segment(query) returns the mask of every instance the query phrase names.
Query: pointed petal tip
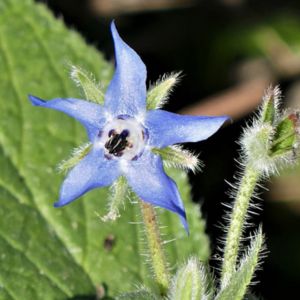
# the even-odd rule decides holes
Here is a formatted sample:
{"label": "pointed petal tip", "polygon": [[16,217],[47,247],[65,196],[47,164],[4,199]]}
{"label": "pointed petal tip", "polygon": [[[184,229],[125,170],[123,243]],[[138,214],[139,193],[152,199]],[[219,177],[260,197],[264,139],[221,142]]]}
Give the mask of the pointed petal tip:
{"label": "pointed petal tip", "polygon": [[190,236],[190,233],[189,226],[186,220],[183,221],[182,219],[181,221],[185,230],[187,234],[187,236]]}
{"label": "pointed petal tip", "polygon": [[227,124],[232,124],[233,122],[233,121],[232,117],[225,115],[221,115],[223,116],[215,116],[217,117],[214,117],[219,119],[221,124],[220,125],[220,129],[224,124],[229,123]]}
{"label": "pointed petal tip", "polygon": [[222,119],[223,117],[224,122],[228,121],[232,122],[232,120],[233,122],[232,117],[225,115],[221,116]]}
{"label": "pointed petal tip", "polygon": [[105,95],[105,102],[104,104],[107,110],[114,115],[127,114],[132,116],[140,113],[144,113],[146,109],[146,77],[147,73],[145,65],[140,57],[122,38],[119,34],[114,21],[112,21],[110,26],[115,52],[115,62],[116,68],[115,73],[109,85]]}
{"label": "pointed petal tip", "polygon": [[115,22],[115,20],[112,21],[110,26],[113,39],[115,42],[117,39],[121,39],[122,40],[118,32]]}
{"label": "pointed petal tip", "polygon": [[211,118],[213,121],[213,119],[217,122],[223,123],[222,124],[222,125],[227,121],[232,121],[232,118],[229,116],[225,115],[221,115],[219,116],[206,116],[204,117]]}
{"label": "pointed petal tip", "polygon": [[78,198],[72,198],[68,197],[70,198],[65,197],[62,195],[60,195],[59,199],[52,205],[56,208],[59,208],[65,206],[69,204]]}
{"label": "pointed petal tip", "polygon": [[44,104],[46,102],[40,98],[34,96],[30,94],[29,93],[28,97],[31,102],[34,106],[40,106]]}
{"label": "pointed petal tip", "polygon": [[62,204],[58,201],[53,204],[53,206],[56,208],[61,207],[64,205]]}
{"label": "pointed petal tip", "polygon": [[116,30],[115,20],[114,18],[111,22],[110,26],[112,33],[115,29]]}
{"label": "pointed petal tip", "polygon": [[181,211],[177,211],[178,216],[179,214],[180,220],[188,236],[190,235],[189,225],[188,224],[185,211],[181,209],[179,210]]}
{"label": "pointed petal tip", "polygon": [[52,205],[56,208],[59,208],[67,205],[71,202],[75,200],[76,199],[74,199],[70,201],[63,201],[61,200],[63,199],[59,200]]}

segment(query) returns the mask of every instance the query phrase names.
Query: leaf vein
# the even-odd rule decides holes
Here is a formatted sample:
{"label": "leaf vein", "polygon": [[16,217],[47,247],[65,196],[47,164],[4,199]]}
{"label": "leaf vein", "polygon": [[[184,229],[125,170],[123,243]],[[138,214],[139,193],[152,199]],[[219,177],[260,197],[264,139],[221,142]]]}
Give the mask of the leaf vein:
{"label": "leaf vein", "polygon": [[59,280],[55,280],[55,276],[54,278],[50,273],[49,274],[47,269],[45,269],[35,261],[21,249],[17,246],[15,242],[8,237],[1,231],[0,230],[0,234],[3,240],[11,247],[17,252],[21,254],[20,255],[24,256],[27,261],[31,263],[33,266],[39,270],[43,271],[44,276],[53,284],[59,288],[63,293],[69,297],[73,296],[72,295],[72,292],[64,287],[60,284]]}
{"label": "leaf vein", "polygon": [[30,18],[28,18],[22,13],[19,12],[19,10],[16,14],[21,18],[23,18],[24,22],[32,29],[32,31],[36,38],[36,42],[37,41],[44,52],[48,61],[50,66],[56,75],[58,77],[64,92],[67,96],[68,92],[68,88],[66,86],[65,81],[59,70],[57,69],[54,58],[53,57],[46,46],[36,27],[32,22]]}
{"label": "leaf vein", "polygon": [[[20,118],[20,123],[23,124],[24,120],[22,105],[22,99],[18,84],[14,76],[12,71],[13,67],[13,60],[11,56],[10,57],[10,52],[6,43],[3,35],[0,29],[0,49],[1,49],[6,62],[7,67],[8,75],[11,81],[11,85],[14,92],[18,100],[20,105],[18,106],[19,110]],[[21,124],[20,129],[20,149],[18,159],[19,163],[20,163],[20,159],[22,155],[23,143],[23,139],[24,135],[23,131],[23,127]]]}

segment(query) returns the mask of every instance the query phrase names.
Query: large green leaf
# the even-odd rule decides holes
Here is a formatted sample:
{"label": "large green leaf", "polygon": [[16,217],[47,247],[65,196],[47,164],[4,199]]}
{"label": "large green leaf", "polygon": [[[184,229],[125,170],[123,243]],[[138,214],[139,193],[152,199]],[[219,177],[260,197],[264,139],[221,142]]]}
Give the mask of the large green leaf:
{"label": "large green leaf", "polygon": [[[142,282],[147,285],[151,279],[147,272],[143,256],[138,255],[141,245],[141,231],[135,223],[139,221],[138,206],[128,202],[122,216],[117,222],[110,224],[103,224],[97,215],[105,213],[107,189],[99,189],[63,208],[55,209],[52,205],[56,199],[63,176],[54,171],[57,163],[67,156],[73,147],[80,145],[86,138],[83,128],[71,118],[58,112],[31,106],[26,96],[30,93],[45,98],[79,96],[75,87],[68,78],[67,66],[68,62],[80,65],[92,72],[106,86],[112,74],[112,68],[95,49],[87,45],[77,33],[67,30],[61,21],[55,19],[43,5],[38,5],[29,0],[1,0],[0,5],[0,179],[0,299],[44,299],[68,299],[81,295],[95,295],[98,286],[107,286],[109,295],[133,289],[134,285]],[[198,209],[190,201],[190,193],[186,175],[181,172],[171,172],[177,181],[186,204],[192,234],[187,237],[176,215],[166,211],[161,212],[161,223],[166,226],[167,239],[177,239],[166,246],[171,266],[175,266],[192,253],[197,254],[201,260],[206,261],[209,254],[208,240],[204,232],[204,222],[200,220]]]}

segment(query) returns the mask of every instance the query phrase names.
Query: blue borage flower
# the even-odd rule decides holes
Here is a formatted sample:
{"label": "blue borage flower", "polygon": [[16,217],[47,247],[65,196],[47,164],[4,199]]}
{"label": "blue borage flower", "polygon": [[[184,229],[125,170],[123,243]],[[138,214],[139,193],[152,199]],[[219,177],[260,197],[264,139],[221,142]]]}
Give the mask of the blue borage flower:
{"label": "blue borage flower", "polygon": [[171,211],[178,214],[184,227],[188,232],[185,210],[175,182],[165,174],[161,157],[151,152],[151,148],[161,148],[178,143],[202,141],[217,131],[227,118],[226,116],[211,117],[195,116],[184,116],[158,109],[146,111],[146,68],[140,57],[121,39],[113,21],[111,27],[115,47],[116,71],[106,91],[104,105],[94,103],[78,99],[70,98],[66,99],[58,98],[46,101],[30,95],[29,98],[33,105],[49,108],[61,111],[76,119],[84,125],[92,146],[90,151],[68,174],[61,187],[59,199],[53,206],[58,207],[68,204],[92,189],[111,185],[120,176],[126,177],[129,185],[136,194],[144,201]]}

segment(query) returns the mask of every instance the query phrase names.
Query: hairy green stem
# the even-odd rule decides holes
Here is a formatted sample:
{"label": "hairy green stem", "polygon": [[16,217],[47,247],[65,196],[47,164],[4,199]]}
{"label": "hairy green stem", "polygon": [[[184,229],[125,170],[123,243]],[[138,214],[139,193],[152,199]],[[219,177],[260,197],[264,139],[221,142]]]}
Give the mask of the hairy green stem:
{"label": "hairy green stem", "polygon": [[239,248],[246,217],[252,195],[253,195],[255,188],[260,176],[260,172],[254,169],[248,164],[245,169],[244,174],[241,180],[237,193],[230,220],[230,223],[226,239],[224,256],[222,265],[221,284],[222,287],[226,286],[232,276],[236,270],[238,256],[239,252]]}
{"label": "hairy green stem", "polygon": [[149,253],[156,282],[160,291],[161,295],[166,295],[169,285],[169,278],[170,280],[169,272],[163,249],[159,228],[157,222],[157,218],[153,206],[140,200],[140,205],[144,224],[145,228],[145,235],[147,240]]}

